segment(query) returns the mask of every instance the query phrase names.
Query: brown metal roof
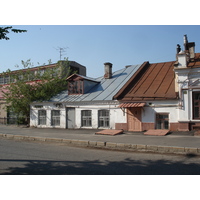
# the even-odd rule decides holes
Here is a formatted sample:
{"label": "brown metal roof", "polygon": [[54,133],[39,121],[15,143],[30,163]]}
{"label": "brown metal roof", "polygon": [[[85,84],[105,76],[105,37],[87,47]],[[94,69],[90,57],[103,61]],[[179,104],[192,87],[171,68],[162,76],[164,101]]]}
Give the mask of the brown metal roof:
{"label": "brown metal roof", "polygon": [[142,101],[151,100],[156,100],[173,99],[177,99],[177,96],[175,92],[175,77],[174,72],[173,70],[175,61],[171,62],[158,63],[150,64],[147,62],[143,64],[143,66],[135,77],[133,77],[129,83],[120,90],[114,98],[119,100],[130,101],[139,101],[144,100]]}
{"label": "brown metal roof", "polygon": [[145,105],[145,103],[122,103],[118,106],[121,108],[125,108],[136,107],[144,107]]}
{"label": "brown metal roof", "polygon": [[192,59],[188,65],[188,67],[195,68],[200,67],[200,53],[195,53],[195,57],[193,61]]}

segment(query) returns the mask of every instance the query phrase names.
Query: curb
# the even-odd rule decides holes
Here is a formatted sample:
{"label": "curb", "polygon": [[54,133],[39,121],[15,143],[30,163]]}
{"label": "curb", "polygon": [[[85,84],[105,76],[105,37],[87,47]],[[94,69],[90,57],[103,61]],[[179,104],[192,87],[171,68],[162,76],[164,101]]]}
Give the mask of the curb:
{"label": "curb", "polygon": [[200,148],[188,147],[167,146],[147,145],[141,144],[121,143],[107,142],[97,141],[79,140],[71,139],[51,138],[40,137],[28,136],[19,135],[5,134],[1,134],[0,132],[0,138],[1,138],[24,141],[34,141],[56,143],[60,143],[71,146],[87,147],[92,148],[106,149],[113,150],[125,151],[138,152],[145,152],[167,154],[195,154],[200,155]]}

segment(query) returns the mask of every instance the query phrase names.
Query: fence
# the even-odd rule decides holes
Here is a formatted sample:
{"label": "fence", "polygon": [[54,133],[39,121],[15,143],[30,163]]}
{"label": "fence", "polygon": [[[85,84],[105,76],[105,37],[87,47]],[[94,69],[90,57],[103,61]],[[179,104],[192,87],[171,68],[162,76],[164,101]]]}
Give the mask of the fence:
{"label": "fence", "polygon": [[23,118],[12,117],[11,119],[11,117],[9,118],[3,117],[5,118],[0,118],[0,124],[6,125],[10,125],[14,124],[19,125],[19,124],[26,125],[28,120],[29,123],[29,119],[27,120],[26,120]]}

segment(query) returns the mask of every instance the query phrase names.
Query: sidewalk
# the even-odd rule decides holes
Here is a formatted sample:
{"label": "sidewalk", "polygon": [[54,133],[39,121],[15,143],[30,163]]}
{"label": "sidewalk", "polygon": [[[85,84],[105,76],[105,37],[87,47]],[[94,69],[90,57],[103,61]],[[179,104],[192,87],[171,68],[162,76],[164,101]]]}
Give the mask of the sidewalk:
{"label": "sidewalk", "polygon": [[96,148],[111,149],[123,151],[132,151],[147,152],[164,153],[185,154],[189,153],[200,154],[200,136],[193,136],[192,132],[182,133],[177,132],[164,136],[151,136],[140,133],[126,132],[120,135],[111,136],[107,135],[95,135],[95,133],[101,130],[87,129],[79,129],[75,130],[63,129],[50,129],[30,128],[26,128],[14,126],[10,126],[0,125],[0,138],[14,139],[19,140],[31,141],[50,142],[57,142],[62,143],[67,145],[88,147],[92,148]]}

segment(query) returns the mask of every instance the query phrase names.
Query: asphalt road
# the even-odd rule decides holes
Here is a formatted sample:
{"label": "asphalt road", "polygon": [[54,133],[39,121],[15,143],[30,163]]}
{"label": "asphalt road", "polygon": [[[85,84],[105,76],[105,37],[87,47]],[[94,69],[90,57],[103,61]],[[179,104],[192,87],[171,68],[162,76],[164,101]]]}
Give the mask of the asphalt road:
{"label": "asphalt road", "polygon": [[76,175],[164,175],[189,174],[194,175],[200,174],[200,157],[191,154],[186,156],[180,155],[181,156],[158,154],[124,152],[93,149],[72,147],[63,145],[50,143],[29,142],[1,139],[0,140],[0,174],[9,175]]}

